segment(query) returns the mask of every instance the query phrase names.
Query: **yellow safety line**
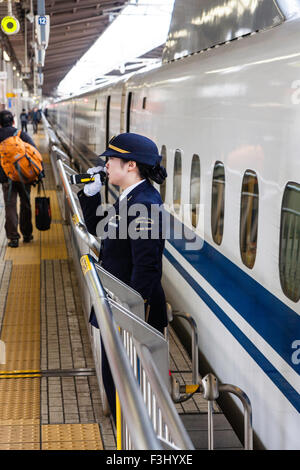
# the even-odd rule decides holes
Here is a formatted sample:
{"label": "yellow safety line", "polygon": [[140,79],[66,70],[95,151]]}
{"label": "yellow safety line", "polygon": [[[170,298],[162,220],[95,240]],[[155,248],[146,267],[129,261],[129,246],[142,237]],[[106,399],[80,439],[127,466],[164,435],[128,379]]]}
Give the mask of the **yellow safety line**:
{"label": "yellow safety line", "polygon": [[29,375],[2,375],[1,374],[0,379],[5,379],[12,378],[16,379],[23,378],[40,378],[43,376],[40,374],[31,374]]}
{"label": "yellow safety line", "polygon": [[36,373],[41,373],[41,371],[39,370],[13,370],[9,371],[1,370],[0,373],[0,375],[7,374],[11,375],[12,374],[18,374],[31,373],[29,374]]}
{"label": "yellow safety line", "polygon": [[[121,407],[119,397],[117,390],[116,391],[116,419],[117,439],[117,450],[122,450],[122,422]],[[84,255],[86,256],[81,258],[81,263],[84,268],[84,264],[90,263],[87,255]],[[118,327],[119,332],[119,334],[121,330],[120,327]]]}
{"label": "yellow safety line", "polygon": [[121,413],[121,409],[119,397],[117,391],[116,393],[116,419],[117,439],[117,450],[122,450],[122,426]]}

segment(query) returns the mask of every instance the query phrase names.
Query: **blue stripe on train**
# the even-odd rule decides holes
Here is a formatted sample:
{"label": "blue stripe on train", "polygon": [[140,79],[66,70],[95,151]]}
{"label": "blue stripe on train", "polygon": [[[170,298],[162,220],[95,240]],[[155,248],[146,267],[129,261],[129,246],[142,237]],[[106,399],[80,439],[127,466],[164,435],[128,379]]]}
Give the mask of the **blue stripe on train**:
{"label": "blue stripe on train", "polygon": [[[294,340],[300,339],[300,316],[272,294],[250,276],[212,246],[206,242],[171,215],[171,228],[170,235],[167,239],[170,243],[203,278],[217,290],[222,297],[243,317],[299,375],[300,365],[292,363],[291,358],[294,351],[291,347]],[[164,253],[178,271],[205,302],[225,326],[251,356],[296,409],[300,413],[300,397],[298,393],[230,319],[225,313],[187,272],[173,256],[165,249]],[[202,250],[186,250],[186,241],[190,243],[196,237],[197,245],[203,243]],[[184,237],[176,238],[176,231],[180,234],[185,233]]]}
{"label": "blue stripe on train", "polygon": [[300,396],[298,393],[280,373],[274,367],[248,338],[213,300],[207,293],[192,277],[166,248],[164,254],[172,265],[183,277],[193,289],[197,293],[210,309],[253,359],[256,362],[269,378],[285,396],[298,412],[300,412]]}
{"label": "blue stripe on train", "polygon": [[[300,316],[276,297],[250,276],[212,246],[205,241],[201,250],[186,250],[186,238],[176,239],[174,234],[184,226],[172,217],[171,232],[169,242],[206,280],[270,345],[296,372],[300,373],[300,365],[293,364],[291,359],[294,351],[291,347],[293,342],[300,338]],[[185,226],[186,237],[196,237],[198,242],[203,241]]]}

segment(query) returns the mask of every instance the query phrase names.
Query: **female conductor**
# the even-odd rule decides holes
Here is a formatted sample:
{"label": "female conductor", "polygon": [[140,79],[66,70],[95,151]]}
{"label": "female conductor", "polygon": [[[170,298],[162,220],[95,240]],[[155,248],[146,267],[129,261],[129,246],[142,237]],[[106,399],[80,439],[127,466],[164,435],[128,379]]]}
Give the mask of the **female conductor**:
{"label": "female conductor", "polygon": [[[159,192],[150,184],[150,179],[161,185],[167,175],[165,169],[160,165],[161,159],[157,147],[153,141],[143,136],[132,133],[124,133],[115,137],[110,141],[107,150],[99,156],[109,157],[106,166],[109,183],[119,186],[122,191],[121,195],[109,212],[99,215],[100,196],[101,182],[99,173],[95,175],[95,181],[86,185],[78,194],[86,225],[90,233],[101,237],[100,261],[103,268],[140,293],[145,302],[146,321],[162,333],[167,324],[166,301],[161,284],[162,268],[162,257],[164,246],[164,240],[162,230],[162,214],[161,210],[162,202]],[[111,409],[114,413],[114,400],[105,386]],[[89,173],[96,173],[101,167],[88,169]]]}

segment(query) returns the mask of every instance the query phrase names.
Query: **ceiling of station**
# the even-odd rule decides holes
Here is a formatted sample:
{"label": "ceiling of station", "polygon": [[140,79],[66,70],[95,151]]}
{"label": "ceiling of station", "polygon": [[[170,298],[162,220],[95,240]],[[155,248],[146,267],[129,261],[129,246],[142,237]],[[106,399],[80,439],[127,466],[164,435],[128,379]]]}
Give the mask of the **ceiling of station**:
{"label": "ceiling of station", "polygon": [[112,1],[114,0],[45,0],[46,8],[46,14],[50,14],[50,35],[49,44],[46,52],[45,65],[43,70],[44,74],[44,80],[43,93],[48,96],[67,73],[75,64],[79,59],[92,45],[99,36],[103,33],[114,17],[113,15],[118,14],[127,3],[127,0]]}
{"label": "ceiling of station", "polygon": [[[43,95],[52,95],[58,84],[80,58],[92,45],[98,37],[102,34],[112,21],[129,2],[126,0],[45,0],[45,13],[50,16],[50,35],[49,42],[45,57],[45,64],[42,70],[44,74]],[[25,66],[25,20],[26,22],[28,47],[27,51],[28,63],[32,68],[33,54],[32,44],[34,40],[33,31],[33,23],[25,19],[30,11],[30,0],[12,0],[13,14],[19,19],[21,27],[18,34],[7,36],[0,30],[1,42],[4,47],[21,72],[21,66]],[[0,17],[2,18],[8,14],[7,3],[0,0]],[[37,0],[33,0],[33,13],[37,15]],[[32,88],[33,81],[31,72],[31,78],[27,80],[27,84]]]}

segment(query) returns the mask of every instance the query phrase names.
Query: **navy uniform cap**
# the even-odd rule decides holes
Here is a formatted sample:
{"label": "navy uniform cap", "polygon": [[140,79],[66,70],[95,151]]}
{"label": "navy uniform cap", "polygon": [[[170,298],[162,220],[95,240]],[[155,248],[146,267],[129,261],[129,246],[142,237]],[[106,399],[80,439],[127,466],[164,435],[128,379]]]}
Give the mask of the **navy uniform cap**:
{"label": "navy uniform cap", "polygon": [[106,150],[99,157],[105,156],[108,157],[116,157],[128,160],[132,160],[146,165],[153,166],[160,163],[162,158],[159,154],[156,144],[150,139],[141,135],[133,133],[123,133],[111,139]]}

